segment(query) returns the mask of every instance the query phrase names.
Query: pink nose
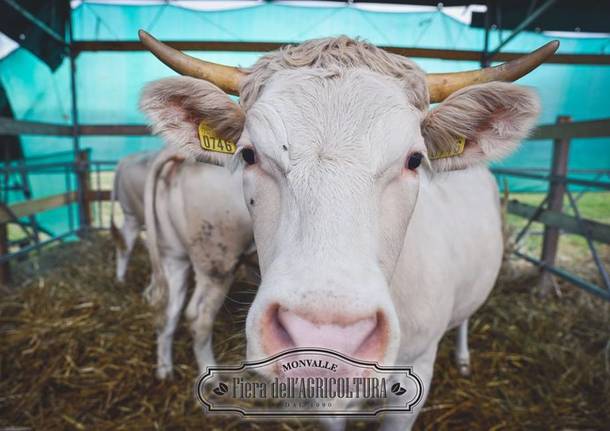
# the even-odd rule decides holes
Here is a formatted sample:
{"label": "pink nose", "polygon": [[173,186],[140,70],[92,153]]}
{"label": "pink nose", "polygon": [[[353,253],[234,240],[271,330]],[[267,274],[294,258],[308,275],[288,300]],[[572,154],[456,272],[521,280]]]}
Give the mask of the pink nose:
{"label": "pink nose", "polygon": [[352,318],[342,315],[331,319],[327,318],[321,319],[311,315],[305,315],[291,311],[276,304],[268,310],[263,327],[262,341],[266,352],[270,355],[292,348],[303,347],[311,347],[332,349],[351,357],[366,360],[376,361],[380,360],[385,352],[388,337],[387,332],[387,323],[381,311],[366,317]]}

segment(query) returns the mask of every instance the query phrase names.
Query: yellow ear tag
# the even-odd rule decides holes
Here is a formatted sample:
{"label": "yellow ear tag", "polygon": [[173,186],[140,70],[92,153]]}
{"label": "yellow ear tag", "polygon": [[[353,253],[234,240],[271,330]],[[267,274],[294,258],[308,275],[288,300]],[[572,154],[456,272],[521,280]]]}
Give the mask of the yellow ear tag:
{"label": "yellow ear tag", "polygon": [[457,156],[463,153],[466,141],[465,137],[459,137],[456,142],[458,146],[454,149],[433,153],[429,153],[428,157],[430,160],[434,160],[443,158],[447,158]]}
{"label": "yellow ear tag", "polygon": [[198,133],[200,141],[200,145],[203,150],[227,154],[234,154],[237,148],[235,143],[229,140],[225,140],[217,136],[215,132],[202,121],[198,127]]}

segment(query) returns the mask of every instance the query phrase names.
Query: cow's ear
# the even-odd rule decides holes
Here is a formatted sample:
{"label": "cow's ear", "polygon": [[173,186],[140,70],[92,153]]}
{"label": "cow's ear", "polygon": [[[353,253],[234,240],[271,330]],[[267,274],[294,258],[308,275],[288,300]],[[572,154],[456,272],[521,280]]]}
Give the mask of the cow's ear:
{"label": "cow's ear", "polygon": [[235,150],[235,144],[242,133],[245,117],[239,105],[217,87],[205,81],[187,77],[173,77],[152,82],[145,87],[140,98],[140,109],[149,117],[154,133],[160,134],[169,146],[176,148],[180,153],[188,157],[193,157],[197,160],[224,166],[231,158]]}
{"label": "cow's ear", "polygon": [[455,93],[438,106],[429,112],[422,123],[422,133],[433,168],[437,171],[461,169],[477,164],[500,159],[510,154],[529,133],[533,127],[539,111],[538,97],[532,90],[512,84],[496,82],[467,87]]}

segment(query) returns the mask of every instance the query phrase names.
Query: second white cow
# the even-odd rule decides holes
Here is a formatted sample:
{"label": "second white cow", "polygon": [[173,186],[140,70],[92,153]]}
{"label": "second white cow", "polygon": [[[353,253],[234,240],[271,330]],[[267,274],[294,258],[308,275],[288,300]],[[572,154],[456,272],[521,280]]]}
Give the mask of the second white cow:
{"label": "second white cow", "polygon": [[253,251],[253,236],[251,219],[242,198],[241,182],[227,170],[217,166],[194,163],[175,156],[174,150],[165,150],[159,154],[148,174],[145,193],[145,217],[147,229],[147,242],[153,272],[151,286],[147,291],[149,302],[159,308],[159,328],[157,338],[157,377],[166,378],[173,369],[172,352],[173,336],[185,301],[188,277],[192,267],[195,277],[195,289],[186,309],[186,316],[189,320],[193,337],[193,347],[200,370],[215,364],[212,348],[212,327],[217,313],[224,301],[241,259]]}
{"label": "second white cow", "polygon": [[[192,268],[195,273],[196,287],[185,314],[191,322],[196,357],[201,371],[215,362],[211,346],[211,330],[217,312],[223,302],[241,257],[253,252],[252,229],[249,215],[241,197],[241,186],[227,170],[214,166],[185,161],[171,150],[132,154],[122,159],[116,168],[112,196],[111,232],[117,246],[116,259],[116,275],[119,282],[124,282],[130,256],[140,231],[147,225],[147,247],[151,258],[152,272],[151,281],[144,294],[153,305],[159,305],[159,298],[154,297],[155,283],[161,283],[168,290],[169,301],[163,303],[166,307],[159,311],[158,355],[157,376],[166,378],[172,371],[172,339],[185,299],[188,275]],[[121,206],[124,221],[120,230],[114,224],[114,206],[117,201]]]}

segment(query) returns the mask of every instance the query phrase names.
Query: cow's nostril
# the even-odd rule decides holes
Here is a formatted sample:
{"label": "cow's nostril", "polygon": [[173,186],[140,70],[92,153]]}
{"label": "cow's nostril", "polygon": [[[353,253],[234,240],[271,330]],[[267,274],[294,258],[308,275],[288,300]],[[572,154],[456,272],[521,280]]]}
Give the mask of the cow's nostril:
{"label": "cow's nostril", "polygon": [[351,318],[345,315],[336,316],[332,319],[316,319],[289,310],[278,305],[270,307],[262,323],[262,338],[263,346],[267,354],[271,355],[294,347],[313,348],[323,348],[335,350],[352,357],[368,360],[379,360],[383,357],[387,344],[387,323],[382,312],[378,312],[363,318]]}
{"label": "cow's nostril", "polygon": [[274,353],[291,348],[296,346],[289,333],[284,326],[279,317],[279,305],[276,304],[270,308],[266,317],[267,325],[263,324],[263,332],[267,331],[267,340],[271,345],[271,349]]}

